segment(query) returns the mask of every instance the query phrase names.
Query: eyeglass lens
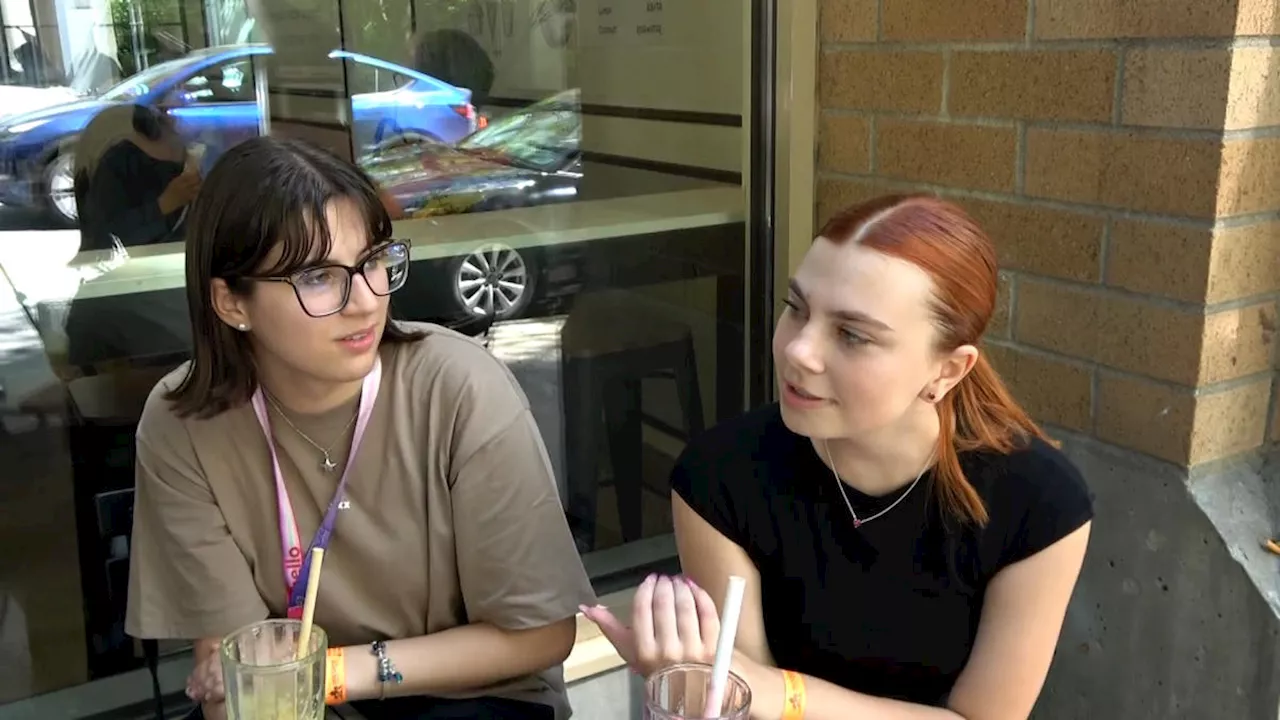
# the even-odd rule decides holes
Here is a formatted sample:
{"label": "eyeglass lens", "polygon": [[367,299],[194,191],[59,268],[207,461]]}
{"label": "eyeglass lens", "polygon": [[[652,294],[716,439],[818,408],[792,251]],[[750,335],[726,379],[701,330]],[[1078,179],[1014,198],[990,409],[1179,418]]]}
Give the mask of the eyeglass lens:
{"label": "eyeglass lens", "polygon": [[[348,267],[332,265],[318,267],[303,271],[292,276],[291,281],[300,302],[307,313],[314,316],[329,315],[340,311],[346,304],[350,294],[353,274]],[[374,295],[385,296],[402,287],[407,277],[409,257],[407,247],[400,243],[394,243],[369,256],[359,269]]]}

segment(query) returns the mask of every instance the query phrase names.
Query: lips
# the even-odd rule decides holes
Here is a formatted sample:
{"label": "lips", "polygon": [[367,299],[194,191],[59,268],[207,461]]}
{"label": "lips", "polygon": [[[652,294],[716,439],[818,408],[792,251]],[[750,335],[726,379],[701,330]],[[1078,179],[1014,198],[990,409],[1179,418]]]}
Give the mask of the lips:
{"label": "lips", "polygon": [[375,327],[371,326],[371,327],[364,329],[343,337],[339,338],[339,341],[352,342],[358,342],[365,339],[374,332]]}
{"label": "lips", "polygon": [[797,396],[802,399],[815,401],[822,400],[822,397],[812,394],[795,384],[788,382],[787,384],[789,389]]}

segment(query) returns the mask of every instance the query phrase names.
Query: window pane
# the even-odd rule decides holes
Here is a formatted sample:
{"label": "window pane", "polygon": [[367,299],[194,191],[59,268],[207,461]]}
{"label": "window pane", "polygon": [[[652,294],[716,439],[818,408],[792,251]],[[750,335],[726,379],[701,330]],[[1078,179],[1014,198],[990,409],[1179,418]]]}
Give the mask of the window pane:
{"label": "window pane", "polygon": [[[393,218],[394,236],[411,244],[408,282],[392,296],[392,312],[402,320],[437,323],[479,335],[522,384],[551,459],[568,525],[592,578],[603,591],[673,559],[667,474],[690,436],[747,406],[745,352],[748,329],[748,208],[742,178],[750,160],[745,133],[748,39],[742,4],[590,0],[59,0],[56,24],[37,23],[26,0],[0,0],[3,35],[0,107],[0,464],[0,546],[31,551],[0,556],[0,654],[22,660],[18,671],[0,678],[0,704],[80,685],[95,698],[92,681],[145,669],[143,648],[124,634],[136,425],[154,382],[191,355],[184,248],[192,195],[175,189],[186,171],[207,174],[230,149],[261,134],[306,140],[357,165],[375,181]],[[183,640],[161,643],[161,689],[180,693],[190,661]],[[63,717],[60,705],[32,705],[47,717]]]}

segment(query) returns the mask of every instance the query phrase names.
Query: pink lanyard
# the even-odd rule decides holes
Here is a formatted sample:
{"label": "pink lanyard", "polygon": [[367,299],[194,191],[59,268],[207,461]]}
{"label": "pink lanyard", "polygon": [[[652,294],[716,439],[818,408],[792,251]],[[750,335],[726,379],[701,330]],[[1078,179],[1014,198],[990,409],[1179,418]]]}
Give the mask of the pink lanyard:
{"label": "pink lanyard", "polygon": [[337,488],[322,521],[306,551],[303,550],[294,512],[285,487],[274,440],[271,432],[265,397],[261,388],[257,389],[252,397],[252,407],[266,437],[272,461],[278,504],[279,527],[282,545],[283,569],[288,598],[288,615],[294,618],[300,617],[305,596],[311,550],[315,548],[327,549],[333,532],[338,510],[345,496],[345,487],[375,403],[381,379],[381,359],[375,359],[375,364],[363,382],[357,417],[350,451]]}

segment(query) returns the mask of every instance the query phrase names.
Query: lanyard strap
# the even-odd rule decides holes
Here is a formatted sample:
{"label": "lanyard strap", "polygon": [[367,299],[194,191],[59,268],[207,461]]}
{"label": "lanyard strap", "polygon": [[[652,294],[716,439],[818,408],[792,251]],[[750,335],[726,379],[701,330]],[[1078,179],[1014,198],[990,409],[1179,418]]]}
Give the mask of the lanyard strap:
{"label": "lanyard strap", "polygon": [[381,380],[381,358],[376,358],[373,368],[364,379],[351,447],[338,486],[312,541],[304,553],[294,512],[284,482],[272,433],[263,390],[259,387],[252,397],[252,407],[266,438],[271,458],[278,504],[279,528],[282,546],[283,569],[288,598],[288,609],[291,614],[302,607],[305,596],[311,550],[318,548],[327,549],[332,535],[339,507],[345,495],[345,487],[374,406]]}

